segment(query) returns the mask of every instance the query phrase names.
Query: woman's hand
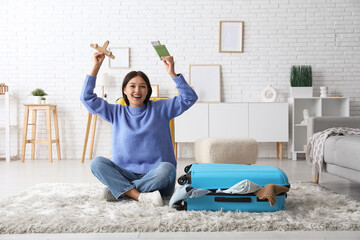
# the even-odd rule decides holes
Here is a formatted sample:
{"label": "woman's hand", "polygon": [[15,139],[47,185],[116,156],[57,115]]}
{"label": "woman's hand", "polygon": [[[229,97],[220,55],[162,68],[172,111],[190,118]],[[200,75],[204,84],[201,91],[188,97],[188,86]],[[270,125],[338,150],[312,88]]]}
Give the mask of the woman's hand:
{"label": "woman's hand", "polygon": [[170,75],[173,78],[177,77],[177,75],[174,70],[174,64],[175,64],[174,60],[172,56],[167,56],[165,57],[161,57],[161,58],[164,63],[165,67],[167,71]]}
{"label": "woman's hand", "polygon": [[101,52],[95,52],[93,55],[93,62],[94,64],[92,69],[90,73],[91,76],[95,76],[97,75],[100,68],[102,64],[105,57],[105,54]]}

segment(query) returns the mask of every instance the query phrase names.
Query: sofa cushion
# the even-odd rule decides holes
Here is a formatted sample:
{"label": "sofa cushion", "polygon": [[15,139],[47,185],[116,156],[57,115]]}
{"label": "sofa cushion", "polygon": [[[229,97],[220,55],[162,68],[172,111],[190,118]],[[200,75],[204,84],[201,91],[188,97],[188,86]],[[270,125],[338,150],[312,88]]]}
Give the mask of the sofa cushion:
{"label": "sofa cushion", "polygon": [[360,171],[360,136],[330,136],[325,142],[324,160],[326,163],[330,163],[335,165]]}

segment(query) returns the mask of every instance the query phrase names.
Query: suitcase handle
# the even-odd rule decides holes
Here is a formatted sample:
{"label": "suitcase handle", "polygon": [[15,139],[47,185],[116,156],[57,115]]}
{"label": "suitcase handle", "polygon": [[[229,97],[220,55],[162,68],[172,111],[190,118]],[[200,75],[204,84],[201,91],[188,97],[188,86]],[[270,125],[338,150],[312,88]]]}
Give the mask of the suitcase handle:
{"label": "suitcase handle", "polygon": [[231,197],[233,198],[225,197],[215,197],[215,202],[236,202],[247,203],[251,203],[251,198],[247,197],[243,198],[237,198]]}

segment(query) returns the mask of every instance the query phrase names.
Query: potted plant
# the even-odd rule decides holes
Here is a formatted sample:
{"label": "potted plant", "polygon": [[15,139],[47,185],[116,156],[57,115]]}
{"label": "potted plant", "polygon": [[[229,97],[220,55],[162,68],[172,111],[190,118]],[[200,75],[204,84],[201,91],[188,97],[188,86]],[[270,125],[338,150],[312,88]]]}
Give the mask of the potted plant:
{"label": "potted plant", "polygon": [[290,96],[293,98],[300,98],[313,97],[312,76],[312,70],[311,66],[306,66],[302,65],[304,66],[292,66],[291,68],[290,81],[291,85],[290,92]]}
{"label": "potted plant", "polygon": [[46,102],[46,98],[45,97],[41,97],[41,104],[45,104]]}
{"label": "potted plant", "polygon": [[34,90],[33,90],[31,94],[34,96],[34,104],[40,104],[41,102],[41,98],[46,95],[48,94],[42,89],[38,88]]}

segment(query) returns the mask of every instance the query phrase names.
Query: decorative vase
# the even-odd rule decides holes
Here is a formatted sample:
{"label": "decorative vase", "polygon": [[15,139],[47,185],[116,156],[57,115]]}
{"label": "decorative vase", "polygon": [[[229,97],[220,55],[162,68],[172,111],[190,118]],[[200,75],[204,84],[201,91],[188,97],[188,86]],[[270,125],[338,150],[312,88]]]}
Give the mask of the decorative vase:
{"label": "decorative vase", "polygon": [[313,87],[290,87],[290,97],[293,98],[308,98],[313,97]]}
{"label": "decorative vase", "polygon": [[322,97],[328,97],[328,87],[326,86],[321,86],[320,89],[320,97],[324,98]]}
{"label": "decorative vase", "polygon": [[278,95],[277,90],[270,85],[269,85],[263,90],[262,91],[261,95],[264,102],[275,102],[277,99]]}
{"label": "decorative vase", "polygon": [[39,96],[33,96],[34,101],[33,99],[35,105],[36,103],[37,105],[41,103],[41,98],[43,97]]}

